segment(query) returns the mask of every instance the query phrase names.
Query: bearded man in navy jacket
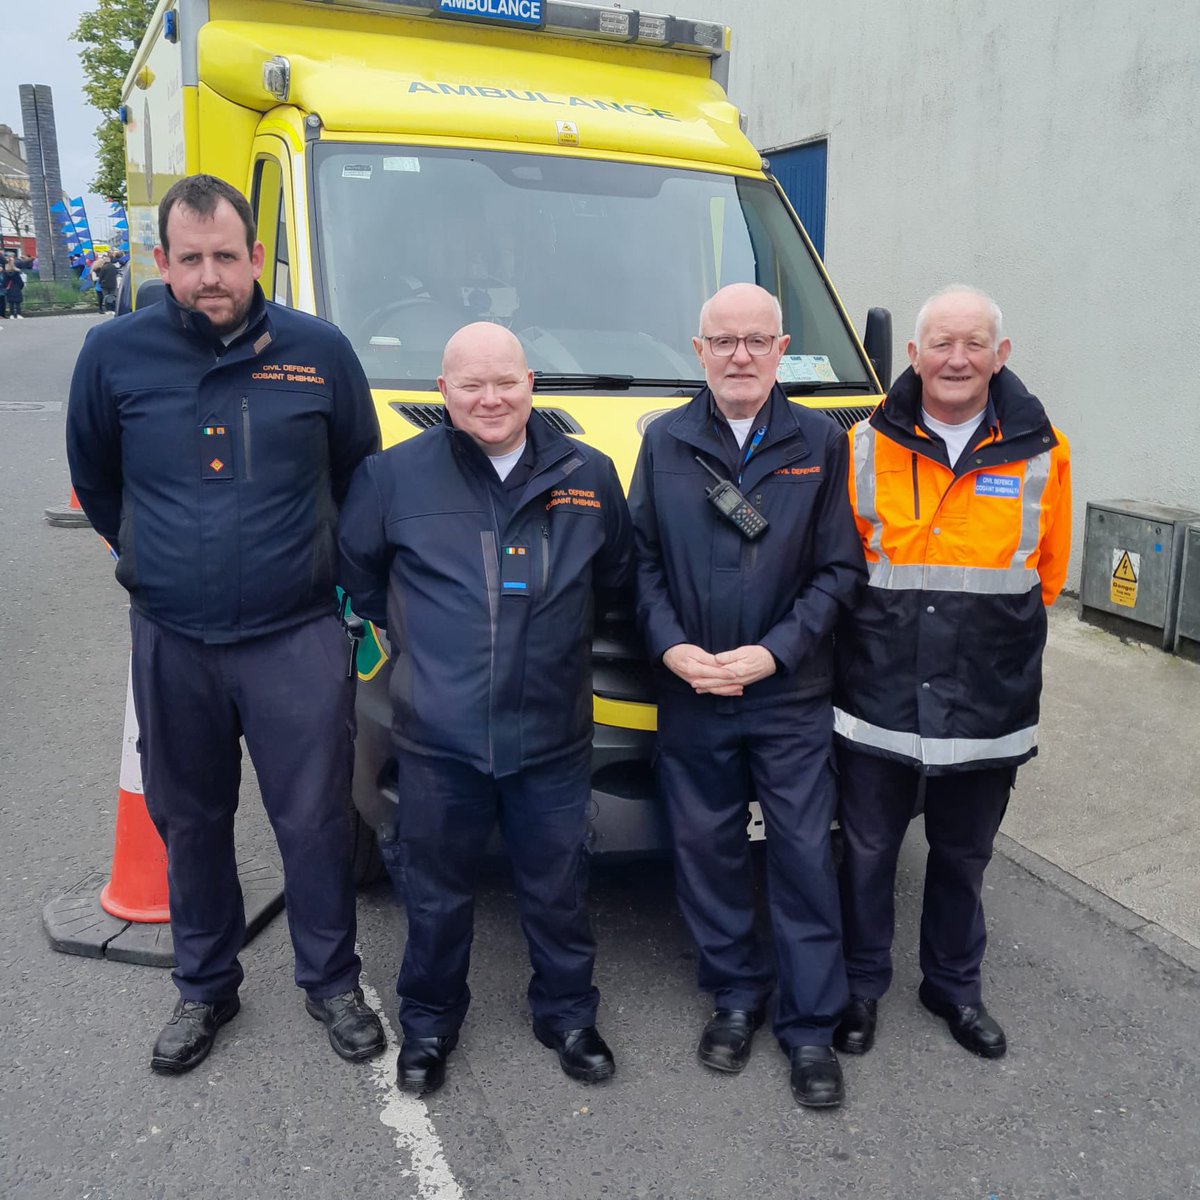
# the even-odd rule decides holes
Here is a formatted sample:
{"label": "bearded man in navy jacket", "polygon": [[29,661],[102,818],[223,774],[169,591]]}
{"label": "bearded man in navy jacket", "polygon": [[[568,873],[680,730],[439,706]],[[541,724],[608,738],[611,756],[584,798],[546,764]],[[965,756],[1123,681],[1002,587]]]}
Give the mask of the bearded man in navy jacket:
{"label": "bearded man in navy jacket", "polygon": [[297,983],[340,1057],[357,1061],[382,1053],[386,1043],[380,1021],[359,990],[350,792],[354,727],[354,679],[348,674],[349,648],[336,611],[334,525],[353,470],[380,442],[368,383],[347,339],[331,323],[267,302],[257,284],[265,256],[247,199],[220,178],[197,174],[175,184],[160,202],[157,262],[167,298],[89,333],[75,367],[67,420],[67,449],[73,487],[92,524],[118,556],[116,579],[130,592],[133,690],[147,809],[166,845],[178,1004],[152,1051],[151,1068],[164,1074],[191,1070],[211,1051],[218,1028],[238,1013],[245,920],[232,839],[244,736],[281,853]]}

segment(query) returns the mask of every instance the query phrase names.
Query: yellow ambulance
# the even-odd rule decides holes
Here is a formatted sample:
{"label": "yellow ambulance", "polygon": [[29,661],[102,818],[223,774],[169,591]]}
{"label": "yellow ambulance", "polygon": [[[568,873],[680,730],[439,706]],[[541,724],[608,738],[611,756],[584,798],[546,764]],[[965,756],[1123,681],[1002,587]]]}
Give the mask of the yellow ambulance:
{"label": "yellow ambulance", "polygon": [[[196,170],[216,174],[246,190],[267,252],[262,285],[269,299],[329,318],[349,336],[372,383],[385,445],[407,438],[442,419],[437,378],[443,344],[458,327],[475,320],[498,321],[518,334],[536,378],[535,410],[540,419],[609,453],[627,486],[642,432],[654,417],[685,402],[703,383],[690,341],[703,300],[730,281],[755,280],[779,296],[791,345],[779,372],[785,390],[849,425],[873,408],[888,373],[890,326],[884,310],[871,310],[864,350],[797,218],[743,129],[725,90],[731,32],[722,24],[556,0],[160,0],[124,88],[132,290],[153,279],[158,202],[173,181]],[[637,853],[662,847],[667,835],[650,768],[656,718],[647,665],[633,629],[607,627],[595,639],[592,833],[599,852]],[[368,828],[389,829],[395,792],[385,681],[388,667],[371,638],[360,656],[360,720],[354,801]]]}

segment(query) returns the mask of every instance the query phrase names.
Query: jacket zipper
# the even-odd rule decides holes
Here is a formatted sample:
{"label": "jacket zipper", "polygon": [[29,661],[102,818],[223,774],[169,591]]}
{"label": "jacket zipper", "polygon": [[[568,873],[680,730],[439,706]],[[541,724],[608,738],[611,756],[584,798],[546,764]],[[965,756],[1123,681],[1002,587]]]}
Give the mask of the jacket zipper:
{"label": "jacket zipper", "polygon": [[241,398],[244,469],[246,480],[252,480],[252,452],[250,419],[247,396],[243,394]]}
{"label": "jacket zipper", "polygon": [[[750,553],[749,570],[754,571],[757,566],[757,559],[760,540],[757,539],[749,543],[750,547]],[[755,508],[761,513],[763,506],[763,494],[761,491],[755,494],[753,502]]]}
{"label": "jacket zipper", "polygon": [[549,576],[550,535],[548,525],[544,522],[541,526],[542,548],[542,565],[541,592],[543,599],[546,595],[548,590]]}
{"label": "jacket zipper", "polygon": [[911,463],[913,494],[914,519],[919,521],[920,517],[918,477],[918,457],[915,451],[911,453]]}

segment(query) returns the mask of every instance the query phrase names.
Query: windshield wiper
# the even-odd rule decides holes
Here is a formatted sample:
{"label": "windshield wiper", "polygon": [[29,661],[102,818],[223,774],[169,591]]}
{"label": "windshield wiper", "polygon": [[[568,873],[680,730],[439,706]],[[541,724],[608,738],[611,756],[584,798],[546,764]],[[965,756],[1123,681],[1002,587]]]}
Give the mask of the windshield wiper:
{"label": "windshield wiper", "polygon": [[813,395],[821,393],[833,393],[848,395],[878,394],[874,386],[865,380],[853,382],[837,381],[791,381],[780,384],[786,395]]}
{"label": "windshield wiper", "polygon": [[697,390],[703,386],[703,380],[643,377],[626,374],[606,373],[563,373],[534,371],[534,390],[539,391],[547,389],[593,389],[628,390],[634,387],[646,387]]}

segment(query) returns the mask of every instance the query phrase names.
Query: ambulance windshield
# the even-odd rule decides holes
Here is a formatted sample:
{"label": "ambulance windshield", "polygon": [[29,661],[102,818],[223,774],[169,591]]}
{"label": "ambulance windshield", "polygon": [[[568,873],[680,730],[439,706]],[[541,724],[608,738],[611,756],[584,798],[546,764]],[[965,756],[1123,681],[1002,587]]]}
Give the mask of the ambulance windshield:
{"label": "ambulance windshield", "polygon": [[319,310],[349,336],[374,387],[410,390],[434,389],[444,343],[456,329],[477,319],[500,322],[521,337],[531,369],[551,375],[628,375],[640,380],[694,380],[702,375],[691,346],[700,306],[720,285],[755,280],[779,296],[792,342],[779,377],[849,394],[871,390],[865,365],[802,237],[774,188],[764,181],[677,168],[532,154],[326,143],[313,147]]}

